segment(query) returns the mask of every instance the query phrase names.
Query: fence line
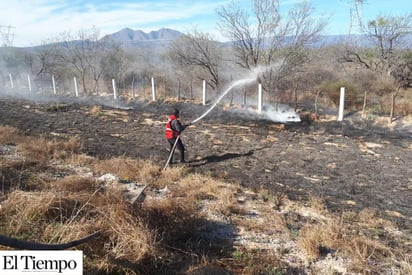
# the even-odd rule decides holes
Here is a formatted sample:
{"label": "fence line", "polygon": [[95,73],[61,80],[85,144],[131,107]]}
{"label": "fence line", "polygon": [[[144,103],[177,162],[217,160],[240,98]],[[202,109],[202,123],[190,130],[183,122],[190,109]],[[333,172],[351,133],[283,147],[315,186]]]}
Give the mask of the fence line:
{"label": "fence line", "polygon": [[[13,89],[19,89],[24,91],[26,88],[30,93],[34,90],[31,82],[30,75],[27,75],[28,85],[24,85],[20,82],[18,86],[14,79],[12,74],[9,74],[9,83],[3,86]],[[72,82],[71,86],[63,83],[63,88],[68,87],[69,91],[74,91],[74,95],[78,97],[80,96],[79,85],[77,77],[74,76]],[[110,91],[108,90],[107,94],[112,95],[114,100],[117,100],[119,97],[119,93],[117,84],[116,79],[112,78],[112,86]],[[150,79],[151,83],[151,95],[152,101],[158,100],[157,84],[155,78],[153,77]],[[202,104],[206,105],[209,97],[208,93],[207,84],[207,80],[202,80]],[[50,81],[50,87],[51,93],[55,95],[59,94],[58,88],[55,76],[51,74]],[[135,95],[135,79],[133,79],[131,95],[134,99]],[[180,89],[180,85],[176,96],[180,98],[181,96]],[[50,89],[48,87],[36,89],[41,90],[47,91]],[[261,99],[260,102],[264,102]],[[98,91],[98,95],[100,94]]]}
{"label": "fence line", "polygon": [[[240,104],[244,106],[256,106],[259,113],[263,110],[264,100],[264,96],[261,82],[260,84],[258,82],[256,90],[257,96],[249,95],[250,98],[252,98],[252,102],[247,102],[247,97],[246,90],[243,90],[244,93],[238,99]],[[28,93],[33,92],[33,88],[31,80],[30,75],[27,75],[27,86],[22,84],[22,81],[16,81],[11,73],[8,76],[8,83],[3,86],[13,89],[27,90]],[[345,88],[341,86],[341,95],[339,111],[338,118],[339,121],[343,120],[344,114],[344,94]],[[113,100],[119,100],[119,95],[118,88],[115,80],[113,77],[112,82],[112,90],[108,91],[106,95],[111,95],[113,98]],[[154,76],[150,79],[151,81],[151,97],[152,101],[158,100],[157,85]],[[207,80],[202,80],[202,104],[207,105],[208,99]],[[52,93],[57,96],[58,93],[58,89],[54,75],[52,75],[50,80],[51,84]],[[78,82],[76,77],[73,77],[73,85],[75,96],[78,97],[80,96],[78,88]],[[132,93],[132,98],[135,98],[135,79],[133,79],[132,88],[131,95]],[[180,99],[180,81],[179,86],[178,92],[176,96]],[[66,87],[63,82],[63,91],[65,87]],[[233,93],[232,95],[231,104],[233,99]],[[48,91],[48,88],[43,89]],[[100,95],[100,92],[97,93]],[[191,93],[192,96],[192,90]]]}

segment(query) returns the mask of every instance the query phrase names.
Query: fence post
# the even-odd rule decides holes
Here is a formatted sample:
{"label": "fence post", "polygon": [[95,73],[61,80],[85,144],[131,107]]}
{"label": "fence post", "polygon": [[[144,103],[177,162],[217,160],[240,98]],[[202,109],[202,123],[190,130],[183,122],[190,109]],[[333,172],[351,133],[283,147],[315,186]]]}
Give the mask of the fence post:
{"label": "fence post", "polygon": [[155,82],[154,78],[151,78],[152,88],[152,101],[156,101],[156,91]]}
{"label": "fence post", "polygon": [[345,91],[345,87],[341,87],[340,90],[340,99],[339,110],[338,121],[342,121],[343,120],[344,112],[344,103]]}
{"label": "fence post", "polygon": [[27,75],[28,83],[29,92],[30,91],[32,91],[31,82],[30,75]]}
{"label": "fence post", "polygon": [[11,84],[11,88],[15,88],[14,87],[13,79],[11,74],[9,74],[10,84]]}
{"label": "fence post", "polygon": [[52,81],[53,89],[53,93],[56,94],[56,87],[54,75],[52,75]]}
{"label": "fence post", "polygon": [[77,81],[76,77],[74,77],[74,80],[75,92],[77,98],[79,96],[78,92]]}
{"label": "fence post", "polygon": [[117,97],[117,89],[115,80],[113,77],[112,81],[113,91],[114,98],[116,101]]}
{"label": "fence post", "polygon": [[258,111],[261,112],[262,110],[263,100],[263,96],[262,85],[260,82],[258,85]]}
{"label": "fence post", "polygon": [[203,105],[206,105],[206,95],[207,89],[206,80],[203,80],[203,95],[202,99]]}
{"label": "fence post", "polygon": [[132,85],[132,97],[134,100],[135,96],[134,84],[135,82],[135,77],[133,74]]}

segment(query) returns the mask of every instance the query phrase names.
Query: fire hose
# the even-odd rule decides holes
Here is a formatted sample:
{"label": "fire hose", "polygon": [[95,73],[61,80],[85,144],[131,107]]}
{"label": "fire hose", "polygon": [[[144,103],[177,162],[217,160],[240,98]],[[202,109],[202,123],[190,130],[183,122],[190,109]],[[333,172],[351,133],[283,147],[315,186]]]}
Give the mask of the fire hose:
{"label": "fire hose", "polygon": [[163,172],[168,166],[172,158],[176,148],[178,142],[180,138],[180,135],[178,135],[170,152],[169,156],[165,165],[163,169],[162,168]]}

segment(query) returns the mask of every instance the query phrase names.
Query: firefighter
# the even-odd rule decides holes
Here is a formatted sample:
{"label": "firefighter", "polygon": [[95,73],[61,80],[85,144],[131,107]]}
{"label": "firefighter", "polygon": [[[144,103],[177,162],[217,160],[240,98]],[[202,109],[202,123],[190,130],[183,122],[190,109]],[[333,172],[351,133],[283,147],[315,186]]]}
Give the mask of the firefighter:
{"label": "firefighter", "polygon": [[[184,129],[189,125],[185,125],[180,122],[179,118],[179,114],[180,114],[179,110],[175,108],[169,116],[168,119],[166,126],[166,138],[169,143],[171,151],[177,139],[177,141],[176,148],[179,150],[180,154],[180,163],[185,163],[185,148],[183,144],[182,140],[179,136]],[[173,156],[171,156],[170,164],[171,163],[173,163]]]}

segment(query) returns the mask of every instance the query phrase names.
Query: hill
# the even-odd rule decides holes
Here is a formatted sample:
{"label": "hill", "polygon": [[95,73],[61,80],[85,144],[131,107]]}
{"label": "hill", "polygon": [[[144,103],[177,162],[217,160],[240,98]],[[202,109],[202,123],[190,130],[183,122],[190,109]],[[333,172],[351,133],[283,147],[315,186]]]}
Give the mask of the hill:
{"label": "hill", "polygon": [[[162,28],[155,31],[151,31],[147,33],[141,30],[134,30],[130,28],[125,28],[121,30],[104,36],[100,39],[103,41],[112,41],[125,48],[166,48],[171,42],[185,34],[179,31],[167,28]],[[316,43],[311,44],[312,47],[324,47],[344,44],[350,42],[355,42],[360,46],[371,46],[373,42],[365,35],[320,35]],[[231,45],[232,41],[221,41],[221,46],[226,47]],[[15,47],[0,47],[0,51],[7,51],[11,49],[15,49]],[[39,46],[31,46],[29,47],[18,48],[20,49],[34,49]],[[406,39],[405,43],[412,41],[412,35]],[[72,43],[77,43],[80,41],[72,41]]]}
{"label": "hill", "polygon": [[126,28],[114,33],[104,36],[101,40],[111,40],[119,44],[124,47],[163,47],[169,45],[170,42],[178,38],[184,34],[178,31],[170,29],[164,28],[146,33],[140,30],[133,30],[129,28]]}
{"label": "hill", "polygon": [[[169,45],[169,43],[185,34],[181,32],[172,29],[164,28],[146,33],[140,30],[133,30],[129,28],[125,28],[117,32],[107,35],[102,38],[104,40],[110,40],[115,42],[119,44],[124,47],[164,47]],[[370,45],[370,42],[367,41],[366,36],[357,35],[349,37],[346,35],[321,35],[316,43],[311,46],[315,47],[328,46],[342,44],[349,41],[349,39],[356,41],[361,41],[362,45]],[[227,46],[231,44],[230,40],[225,42],[220,42],[222,46]]]}

